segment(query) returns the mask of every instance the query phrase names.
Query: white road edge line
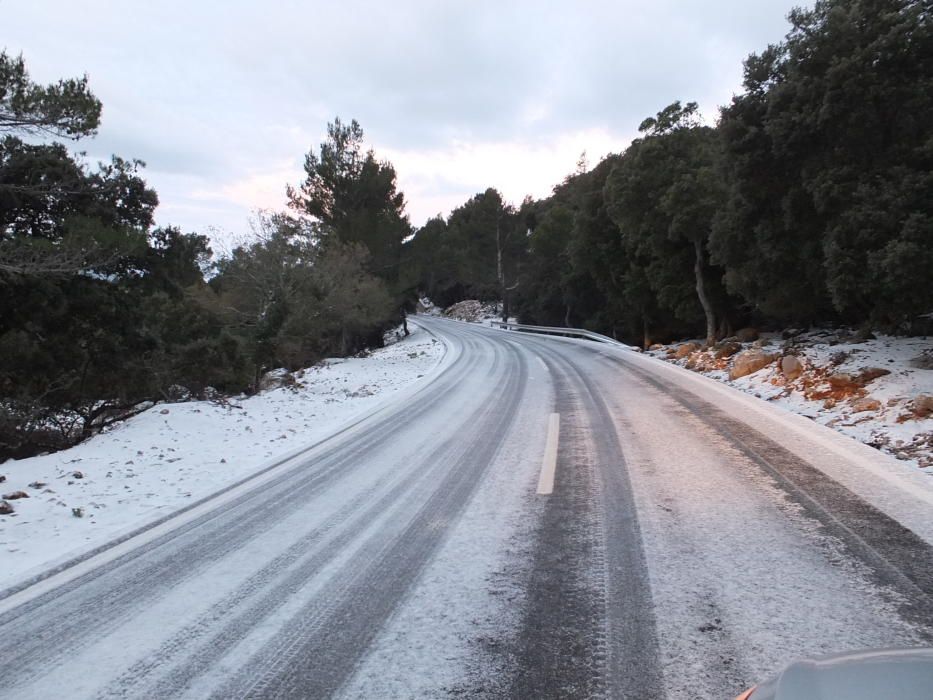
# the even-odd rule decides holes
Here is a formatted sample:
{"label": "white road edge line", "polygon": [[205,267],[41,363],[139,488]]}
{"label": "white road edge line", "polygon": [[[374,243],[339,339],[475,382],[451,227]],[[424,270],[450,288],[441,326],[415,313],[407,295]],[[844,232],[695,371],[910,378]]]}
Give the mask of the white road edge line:
{"label": "white road edge line", "polygon": [[543,461],[537,489],[537,494],[542,495],[551,495],[553,492],[558,450],[560,414],[553,413],[549,415],[548,430]]}

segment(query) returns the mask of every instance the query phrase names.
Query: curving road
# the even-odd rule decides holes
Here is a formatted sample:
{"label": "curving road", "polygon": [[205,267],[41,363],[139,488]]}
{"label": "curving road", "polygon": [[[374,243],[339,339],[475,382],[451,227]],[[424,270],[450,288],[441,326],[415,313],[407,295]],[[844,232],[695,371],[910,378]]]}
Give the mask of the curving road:
{"label": "curving road", "polygon": [[[862,445],[704,379],[634,353],[582,341],[546,338],[429,318],[417,320],[449,347],[443,366],[409,395],[279,466],[133,538],[0,599],[0,698],[306,697],[727,698],[798,656],[869,646],[930,644],[933,639],[933,484]],[[536,494],[552,413],[560,416],[553,494]]]}

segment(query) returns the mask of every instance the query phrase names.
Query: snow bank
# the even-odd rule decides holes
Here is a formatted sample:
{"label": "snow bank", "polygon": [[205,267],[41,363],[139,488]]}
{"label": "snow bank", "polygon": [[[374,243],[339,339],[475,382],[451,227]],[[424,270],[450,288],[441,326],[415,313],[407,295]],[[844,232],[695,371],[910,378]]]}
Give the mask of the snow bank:
{"label": "snow bank", "polygon": [[[866,340],[830,330],[815,330],[786,339],[777,334],[766,334],[754,342],[736,343],[728,356],[716,357],[717,349],[689,351],[688,342],[665,346],[653,346],[649,354],[702,373],[837,430],[933,474],[933,415],[923,417],[911,410],[918,396],[933,396],[933,339],[882,336]],[[740,353],[756,347],[777,357],[763,368],[744,377],[730,380],[730,371]],[[798,378],[787,377],[781,369],[781,357],[796,356],[803,370]],[[864,381],[867,370],[883,370],[889,373]],[[847,376],[855,381],[845,385]]]}
{"label": "snow bank", "polygon": [[12,515],[0,516],[1,589],[58,561],[109,541],[120,534],[151,522],[252,474],[263,462],[320,440],[385,401],[397,391],[420,379],[442,359],[445,347],[424,330],[413,326],[413,334],[363,358],[331,359],[294,375],[297,381],[293,386],[274,389],[253,397],[242,397],[223,403],[203,401],[159,405],[67,451],[21,460],[9,460],[0,466],[0,474],[7,479],[0,487],[2,495],[22,491],[30,497],[8,501],[15,509]]}

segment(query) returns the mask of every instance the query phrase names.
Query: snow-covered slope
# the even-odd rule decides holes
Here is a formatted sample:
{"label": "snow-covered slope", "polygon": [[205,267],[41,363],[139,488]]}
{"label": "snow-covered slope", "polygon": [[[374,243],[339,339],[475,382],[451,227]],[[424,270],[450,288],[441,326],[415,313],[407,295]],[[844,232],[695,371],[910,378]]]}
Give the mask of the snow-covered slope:
{"label": "snow-covered slope", "polygon": [[[727,356],[715,349],[677,352],[685,343],[655,347],[648,353],[702,373],[781,406],[871,445],[933,474],[933,416],[915,409],[918,397],[933,396],[933,339],[882,336],[866,340],[827,330],[816,330],[785,339],[778,334],[766,334],[754,342],[738,343]],[[758,350],[772,358],[762,369],[742,377],[729,378],[736,360],[742,352]],[[782,371],[782,357],[794,356],[800,363],[799,377]]]}
{"label": "snow-covered slope", "polygon": [[30,497],[8,501],[16,511],[0,518],[0,588],[64,558],[93,547],[183,507],[251,474],[271,459],[320,440],[385,401],[429,372],[444,357],[444,346],[425,331],[412,325],[412,335],[362,358],[331,359],[296,375],[297,385],[223,403],[203,401],[159,405],[71,449],[53,454],[0,464],[1,495],[22,491]]}

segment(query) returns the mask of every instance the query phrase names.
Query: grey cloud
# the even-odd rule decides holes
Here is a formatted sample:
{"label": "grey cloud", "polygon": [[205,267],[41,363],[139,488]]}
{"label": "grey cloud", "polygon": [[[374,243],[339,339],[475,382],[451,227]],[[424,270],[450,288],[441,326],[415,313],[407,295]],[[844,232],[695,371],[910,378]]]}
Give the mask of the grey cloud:
{"label": "grey cloud", "polygon": [[23,51],[38,80],[87,72],[106,109],[99,138],[80,146],[99,158],[109,151],[146,160],[152,172],[176,175],[190,174],[215,187],[292,158],[299,165],[304,152],[321,142],[326,122],[337,116],[359,119],[371,142],[393,151],[442,149],[452,142],[542,144],[569,132],[603,128],[623,140],[642,120],[675,99],[697,100],[709,116],[739,88],[742,58],[785,35],[785,15],[795,0],[640,0],[558,2],[473,0],[468,3],[421,0],[366,2],[245,1],[129,3],[120,0],[50,1],[3,5],[6,49]]}

